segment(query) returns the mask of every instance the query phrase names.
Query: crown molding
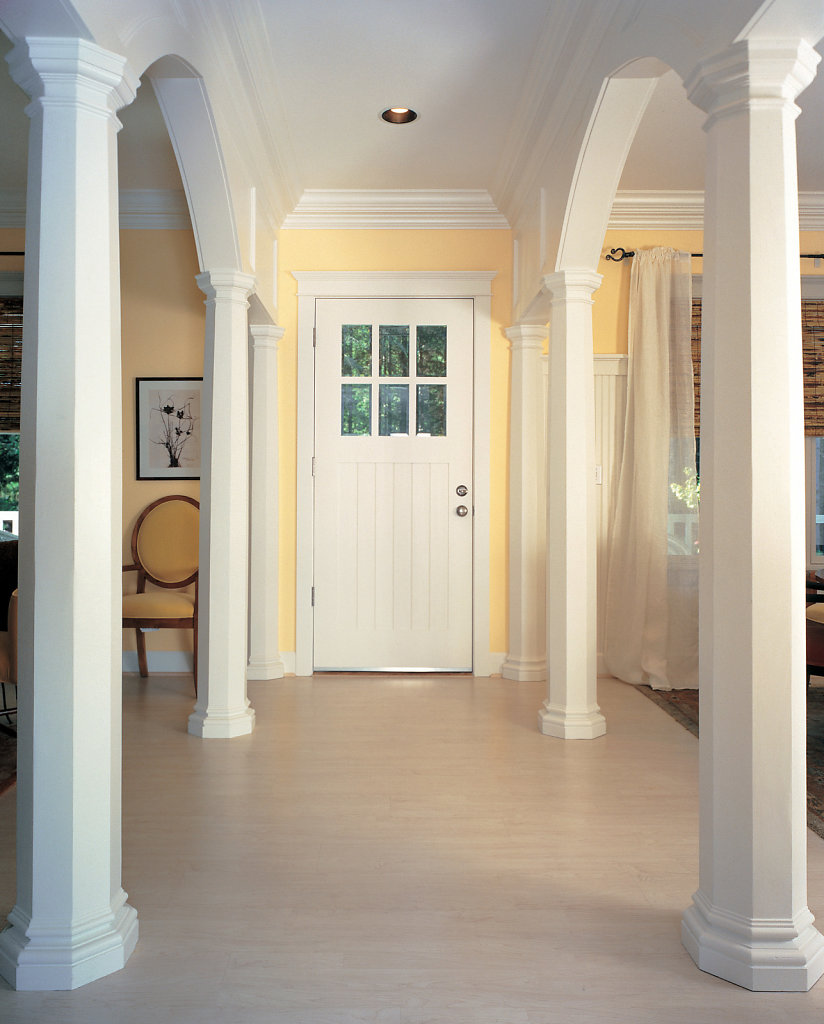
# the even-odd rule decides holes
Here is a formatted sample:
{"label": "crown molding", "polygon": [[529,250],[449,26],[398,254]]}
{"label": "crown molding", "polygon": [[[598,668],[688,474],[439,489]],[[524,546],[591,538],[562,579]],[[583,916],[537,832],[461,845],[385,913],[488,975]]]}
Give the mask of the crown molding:
{"label": "crown molding", "polygon": [[[703,230],[704,212],[704,191],[673,191],[657,190],[637,191],[623,190],[616,193],[609,222],[609,229],[664,230]],[[799,222],[801,231],[815,231],[824,230],[824,192],[799,192]]]}
{"label": "crown molding", "polygon": [[121,190],[119,194],[119,220],[121,229],[158,229],[191,230],[192,228],[186,197],[182,190],[137,189],[133,190]]}
{"label": "crown molding", "polygon": [[[134,190],[121,190],[119,194],[119,223],[121,229],[155,229],[192,230],[185,193],[180,190],[138,189]],[[26,212],[26,189],[0,188],[0,228],[25,228]]]}
{"label": "crown molding", "polygon": [[305,190],[293,212],[285,218],[282,227],[286,229],[505,229],[510,226],[486,190]]}
{"label": "crown molding", "polygon": [[614,199],[609,224],[609,229],[633,229],[666,230],[680,229],[703,230],[704,210],[704,191],[628,190],[619,190]]}

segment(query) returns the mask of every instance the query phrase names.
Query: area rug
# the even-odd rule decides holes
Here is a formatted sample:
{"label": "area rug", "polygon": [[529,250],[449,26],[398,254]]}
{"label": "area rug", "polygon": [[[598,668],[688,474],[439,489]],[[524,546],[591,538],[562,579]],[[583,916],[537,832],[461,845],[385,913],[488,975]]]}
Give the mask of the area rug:
{"label": "area rug", "polygon": [[14,785],[16,780],[17,754],[16,736],[13,732],[0,726],[0,796]]}
{"label": "area rug", "polygon": [[[807,826],[824,839],[824,686],[814,685],[807,690]],[[698,737],[699,690],[656,691],[646,686],[638,686],[638,690],[655,703],[694,735]]]}

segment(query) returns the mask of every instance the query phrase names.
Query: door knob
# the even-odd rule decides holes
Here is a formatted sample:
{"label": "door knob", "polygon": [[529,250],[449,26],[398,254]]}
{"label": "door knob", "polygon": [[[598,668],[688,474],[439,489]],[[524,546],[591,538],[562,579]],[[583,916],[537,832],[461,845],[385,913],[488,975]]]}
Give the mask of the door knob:
{"label": "door knob", "polygon": [[468,510],[467,506],[463,505],[459,505],[456,509],[457,515],[460,517],[464,517],[468,514]]}
{"label": "door knob", "polygon": [[464,485],[459,485],[456,489],[456,494],[460,497],[466,496],[468,492],[468,488]]}

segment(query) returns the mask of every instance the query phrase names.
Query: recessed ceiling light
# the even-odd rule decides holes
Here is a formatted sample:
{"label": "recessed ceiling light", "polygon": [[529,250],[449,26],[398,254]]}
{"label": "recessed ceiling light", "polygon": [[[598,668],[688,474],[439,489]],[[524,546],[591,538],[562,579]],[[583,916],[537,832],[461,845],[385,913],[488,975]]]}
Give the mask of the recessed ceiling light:
{"label": "recessed ceiling light", "polygon": [[405,107],[394,107],[383,111],[381,115],[382,119],[393,124],[405,124],[414,121],[418,116],[415,111]]}

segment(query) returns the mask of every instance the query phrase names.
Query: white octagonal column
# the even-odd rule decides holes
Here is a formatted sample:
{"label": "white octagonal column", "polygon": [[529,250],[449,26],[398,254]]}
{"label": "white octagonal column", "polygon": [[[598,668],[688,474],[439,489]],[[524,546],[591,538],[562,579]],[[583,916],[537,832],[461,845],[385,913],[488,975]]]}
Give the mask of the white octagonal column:
{"label": "white octagonal column", "polygon": [[17,902],[0,937],[0,974],[17,989],[72,989],[123,967],[138,940],[137,916],[121,887],[121,610],[121,391],[116,109],[133,100],[138,82],[121,57],[79,39],[36,39],[17,46],[9,58],[13,77],[31,96],[26,235],[24,352],[22,381],[18,783],[17,792]]}
{"label": "white octagonal column", "polygon": [[700,654],[700,885],[683,919],[683,942],[701,969],[753,990],[807,990],[824,971],[824,942],[806,905],[806,767],[805,763],[804,472],[800,293],[794,97],[812,80],[818,57],[807,44],[742,42],[700,66],[686,83],[693,101],[709,113],[702,359]]}
{"label": "white octagonal column", "polygon": [[252,732],[255,714],[247,699],[248,581],[249,556],[248,297],[254,286],[254,277],[232,270],[214,270],[197,276],[198,286],[208,296],[204,356],[204,404],[201,490],[198,646],[198,700],[189,721],[189,732],[207,738],[230,738]]}
{"label": "white octagonal column", "polygon": [[594,454],[594,387],[592,321],[592,294],[600,284],[601,276],[589,270],[566,270],[544,277],[544,284],[551,295],[548,408],[547,469],[547,658],[548,696],[538,716],[542,733],[565,739],[593,739],[606,733],[606,723],[597,704],[596,537]]}
{"label": "white octagonal column", "polygon": [[544,386],[545,382],[540,356],[548,333],[545,325],[521,324],[505,330],[511,345],[509,517],[509,650],[502,669],[503,678],[518,680],[538,680],[546,678],[545,549],[545,504],[539,490],[545,483],[540,463],[545,462]]}
{"label": "white octagonal column", "polygon": [[251,539],[248,679],[263,680],[281,678],[285,672],[279,650],[278,588],[279,584],[278,539],[278,430],[277,375],[278,343],[284,333],[284,328],[271,324],[253,324],[249,327],[253,349],[252,389],[251,502],[250,528]]}

